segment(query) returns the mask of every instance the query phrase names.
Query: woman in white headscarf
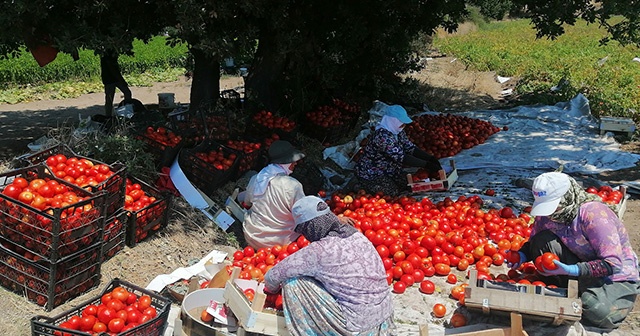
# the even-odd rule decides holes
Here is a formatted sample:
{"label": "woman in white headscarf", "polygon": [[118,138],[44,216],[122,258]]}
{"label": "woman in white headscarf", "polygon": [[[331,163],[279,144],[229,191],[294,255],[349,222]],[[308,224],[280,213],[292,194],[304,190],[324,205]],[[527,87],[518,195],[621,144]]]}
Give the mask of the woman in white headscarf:
{"label": "woman in white headscarf", "polygon": [[362,187],[370,193],[382,192],[386,195],[396,196],[404,191],[409,191],[407,184],[406,173],[403,169],[404,166],[411,167],[424,167],[429,173],[438,171],[442,169],[438,160],[433,156],[416,147],[408,138],[404,130],[405,125],[412,122],[405,109],[399,105],[391,105],[386,108],[386,112],[381,121],[377,126],[369,141],[365,146],[362,156],[356,165],[356,175]]}
{"label": "woman in white headscarf", "polygon": [[274,142],[269,149],[270,163],[249,181],[246,191],[242,194],[244,203],[250,207],[245,217],[243,224],[244,237],[248,245],[257,249],[288,244],[298,238],[299,234],[294,232],[295,224],[291,211],[295,202],[305,196],[302,184],[294,178],[289,176],[293,171],[298,161],[304,158],[304,154],[292,146],[289,142],[280,140]]}

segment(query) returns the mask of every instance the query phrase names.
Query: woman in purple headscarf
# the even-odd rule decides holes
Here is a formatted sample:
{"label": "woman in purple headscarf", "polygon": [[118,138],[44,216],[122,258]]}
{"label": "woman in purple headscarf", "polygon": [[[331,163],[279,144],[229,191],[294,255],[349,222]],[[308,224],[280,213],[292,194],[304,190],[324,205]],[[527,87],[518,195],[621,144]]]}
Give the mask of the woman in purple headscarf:
{"label": "woman in purple headscarf", "polygon": [[265,276],[265,289],[270,292],[276,292],[282,289],[284,309],[287,326],[292,335],[317,335],[321,334],[352,335],[394,335],[395,329],[393,322],[393,305],[384,267],[380,258],[370,241],[353,227],[340,221],[323,200],[314,196],[306,196],[297,201],[292,210],[296,225],[295,231],[305,236],[311,243],[306,247],[289,256],[270,269]]}

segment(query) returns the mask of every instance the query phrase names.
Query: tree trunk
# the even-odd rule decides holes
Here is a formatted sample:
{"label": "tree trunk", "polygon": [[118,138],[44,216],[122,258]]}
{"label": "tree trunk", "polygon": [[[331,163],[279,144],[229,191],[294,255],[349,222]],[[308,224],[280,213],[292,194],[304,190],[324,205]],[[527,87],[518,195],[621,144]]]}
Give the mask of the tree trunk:
{"label": "tree trunk", "polygon": [[245,82],[245,93],[247,97],[249,110],[264,109],[275,112],[284,108],[286,103],[283,91],[284,75],[284,55],[281,55],[277,45],[277,38],[274,33],[269,31],[262,34],[257,51]]}
{"label": "tree trunk", "polygon": [[194,59],[194,68],[192,80],[192,84],[190,94],[190,109],[192,112],[199,111],[207,111],[213,108],[219,99],[220,83],[220,57],[205,53],[201,50],[195,48],[191,48],[191,53]]}

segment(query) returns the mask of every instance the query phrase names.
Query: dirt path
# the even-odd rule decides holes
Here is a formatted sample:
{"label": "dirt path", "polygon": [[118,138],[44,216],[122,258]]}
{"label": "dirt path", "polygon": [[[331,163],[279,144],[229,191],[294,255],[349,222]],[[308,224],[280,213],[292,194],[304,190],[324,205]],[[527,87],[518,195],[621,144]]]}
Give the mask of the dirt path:
{"label": "dirt path", "polygon": [[[70,308],[95,295],[113,278],[119,277],[142,286],[146,284],[158,274],[169,273],[177,267],[185,266],[190,259],[199,259],[212,249],[230,250],[224,238],[214,235],[211,227],[200,227],[196,219],[184,218],[179,222],[171,225],[166,233],[142,243],[133,249],[127,248],[102,266],[102,280],[98,287],[85,295],[50,312],[46,312],[27,300],[0,288],[0,310],[7,312],[0,317],[0,335],[30,335],[29,318],[39,314],[50,316]],[[28,151],[26,145],[59,125],[77,121],[79,115],[84,117],[103,113],[103,93],[94,93],[71,99],[52,101],[41,101],[12,105],[0,105],[0,161]],[[500,107],[505,102],[499,93],[506,87],[496,82],[494,73],[481,73],[469,71],[454,59],[444,57],[427,60],[427,70],[413,76],[432,86],[425,102],[431,109],[439,111],[459,111]],[[157,93],[173,92],[177,102],[188,102],[191,83],[183,79],[172,83],[156,83],[153,87],[132,88],[134,96],[145,104],[158,104]],[[628,201],[624,221],[629,231],[634,249],[640,253],[640,200],[633,198]],[[640,169],[636,168],[600,175],[601,180],[617,184],[627,180],[640,180]],[[638,304],[620,330],[625,335],[634,334],[640,327],[640,308]],[[222,81],[221,88],[226,89],[242,85],[242,78],[229,78]],[[636,143],[625,146],[628,150],[640,153],[640,146]],[[179,210],[182,219],[186,212]]]}

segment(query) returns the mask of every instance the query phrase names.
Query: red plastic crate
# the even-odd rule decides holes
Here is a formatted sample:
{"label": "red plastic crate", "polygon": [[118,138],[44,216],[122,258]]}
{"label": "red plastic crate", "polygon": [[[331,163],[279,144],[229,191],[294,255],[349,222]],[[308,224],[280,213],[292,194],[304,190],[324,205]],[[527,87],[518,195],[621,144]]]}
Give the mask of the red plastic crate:
{"label": "red plastic crate", "polygon": [[[168,324],[168,320],[171,304],[170,299],[117,278],[112,280],[101,294],[83,303],[76,307],[53,317],[48,317],[40,315],[33,317],[31,321],[32,336],[52,336],[62,334],[72,336],[90,336],[95,334],[61,328],[58,326],[63,322],[75,315],[80,316],[83,309],[92,304],[99,305],[102,295],[111,291],[117,287],[122,287],[138,296],[147,295],[151,298],[151,306],[155,308],[157,312],[157,316],[143,324],[124,332],[118,333],[118,336],[162,336]],[[99,336],[107,336],[107,333],[100,333]]]}
{"label": "red plastic crate", "polygon": [[1,239],[2,243],[0,247],[0,284],[7,289],[25,296],[31,301],[43,307],[48,311],[86,292],[99,283],[101,262],[100,258],[102,243],[99,242],[88,248],[77,252],[58,262],[52,262],[44,260],[33,261],[16,252],[17,247],[8,241]]}
{"label": "red plastic crate", "polygon": [[113,216],[109,217],[105,222],[103,241],[102,261],[104,262],[108,260],[118,253],[119,251],[123,249],[126,243],[126,235],[128,219],[128,214],[123,210],[121,210]]}
{"label": "red plastic crate", "polygon": [[167,192],[162,192],[146,183],[134,177],[130,177],[132,183],[137,183],[141,185],[143,190],[147,195],[155,197],[156,201],[146,207],[136,211],[125,211],[128,217],[127,222],[126,245],[132,247],[149,236],[167,225],[169,213],[171,206],[172,195]]}
{"label": "red plastic crate", "polygon": [[24,157],[23,160],[27,165],[34,165],[46,162],[47,158],[53,155],[62,154],[69,158],[75,157],[81,159],[86,159],[90,161],[95,165],[104,164],[110,167],[113,175],[101,183],[95,186],[88,186],[88,190],[95,193],[102,191],[107,192],[106,201],[106,212],[107,216],[114,214],[124,206],[124,193],[126,173],[126,166],[120,162],[116,162],[112,164],[107,164],[97,160],[87,157],[81,156],[75,153],[67,145],[58,145]]}
{"label": "red plastic crate", "polygon": [[[55,179],[61,184],[66,186],[84,200],[59,208],[47,208],[40,210],[0,193],[0,234],[2,238],[14,244],[19,248],[40,259],[55,262],[84,248],[102,241],[104,225],[104,204],[106,193],[100,192],[95,194],[61,180]],[[11,171],[0,175],[0,191],[18,177],[22,177],[30,181],[37,178],[54,179],[47,171],[45,165],[41,164]]]}

